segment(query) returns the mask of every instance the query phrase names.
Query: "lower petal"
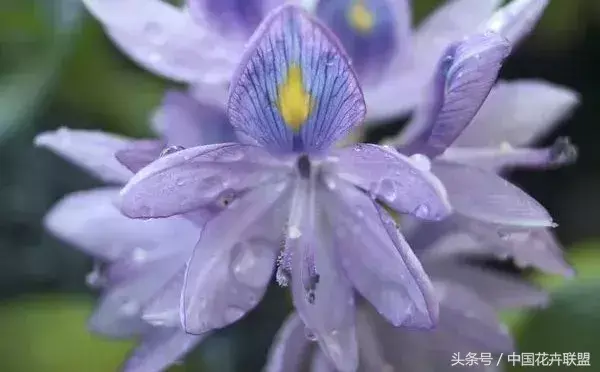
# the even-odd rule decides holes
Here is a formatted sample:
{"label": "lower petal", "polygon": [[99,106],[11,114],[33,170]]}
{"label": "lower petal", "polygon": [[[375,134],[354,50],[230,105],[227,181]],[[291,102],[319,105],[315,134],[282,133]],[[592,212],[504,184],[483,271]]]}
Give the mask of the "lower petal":
{"label": "lower petal", "polygon": [[306,337],[304,324],[300,318],[296,313],[292,313],[284,322],[277,335],[269,353],[267,364],[265,368],[265,372],[300,372],[302,365],[304,359],[308,353],[310,344]]}
{"label": "lower petal", "polygon": [[188,334],[177,327],[154,327],[144,335],[140,344],[129,356],[123,367],[123,372],[159,372],[165,370],[172,365],[176,363],[186,354],[207,337],[208,335],[197,336]]}

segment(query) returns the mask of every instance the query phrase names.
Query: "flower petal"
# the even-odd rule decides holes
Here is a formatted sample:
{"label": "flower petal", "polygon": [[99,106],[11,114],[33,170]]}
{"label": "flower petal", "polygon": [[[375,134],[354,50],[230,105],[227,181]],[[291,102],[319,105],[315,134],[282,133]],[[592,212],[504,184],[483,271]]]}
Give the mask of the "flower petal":
{"label": "flower petal", "polygon": [[[338,162],[333,164],[333,172],[339,177],[369,192],[398,212],[412,214],[422,219],[431,220],[439,220],[448,216],[451,212],[446,193],[440,181],[431,173],[427,170],[428,164],[423,165],[419,162],[408,158],[394,150],[385,147],[369,144],[358,144],[351,148],[333,150],[332,155],[339,158]],[[424,158],[423,163],[429,163]]]}
{"label": "flower petal", "polygon": [[81,167],[107,183],[114,183],[118,184],[125,183],[131,178],[132,174],[128,169],[118,162],[115,156],[116,152],[126,147],[130,144],[131,140],[120,136],[93,130],[73,130],[66,128],[62,128],[55,131],[45,132],[38,135],[34,141],[35,145],[47,148],[69,161]]}
{"label": "flower petal", "polygon": [[300,372],[305,357],[309,350],[309,342],[306,337],[304,324],[298,315],[294,312],[287,317],[277,334],[269,353],[267,364],[264,370],[266,372]]}
{"label": "flower petal", "polygon": [[445,163],[438,161],[433,164],[432,171],[442,182],[447,190],[451,205],[457,213],[482,222],[501,224],[524,227],[545,227],[554,225],[552,218],[543,206],[520,189],[493,173],[484,171],[477,168],[465,166],[459,164]]}
{"label": "flower petal", "polygon": [[266,13],[269,2],[264,0],[186,0],[186,3],[192,15],[198,24],[208,24],[224,35],[231,38],[239,38],[245,41],[252,33],[258,25]]}
{"label": "flower petal", "polygon": [[142,337],[141,344],[131,353],[123,367],[123,372],[159,372],[165,370],[170,366],[174,364],[209,335],[189,335],[179,328],[167,327],[154,327]]}
{"label": "flower petal", "polygon": [[275,151],[300,151],[308,152],[326,149],[342,137],[353,127],[362,123],[366,110],[363,97],[356,78],[344,53],[328,30],[299,7],[284,5],[271,13],[254,34],[231,85],[228,113],[231,122],[241,139],[254,143]]}
{"label": "flower petal", "polygon": [[490,30],[498,33],[505,37],[513,46],[519,43],[525,37],[529,34],[541,17],[550,0],[512,0],[506,5],[497,10],[490,19],[486,22],[482,28],[484,30]]}
{"label": "flower petal", "polygon": [[548,294],[522,279],[516,276],[507,274],[498,270],[466,264],[456,259],[443,258],[431,259],[422,256],[421,261],[430,277],[434,280],[457,283],[469,289],[475,293],[483,300],[498,310],[510,308],[534,307],[546,305],[549,300]]}
{"label": "flower petal", "polygon": [[439,7],[419,25],[414,35],[415,62],[423,68],[432,72],[443,53],[451,44],[462,39],[466,36],[475,33],[478,27],[489,18],[502,2],[502,0],[449,0]]}
{"label": "flower petal", "polygon": [[186,255],[181,265],[181,270],[167,282],[157,295],[153,297],[143,309],[142,318],[147,322],[155,326],[164,327],[176,327],[180,328],[181,324],[180,315],[180,306],[181,294],[184,288],[186,268],[186,264],[193,251],[193,248],[188,255]]}
{"label": "flower petal", "polygon": [[134,140],[129,145],[115,153],[115,156],[119,162],[132,172],[135,173],[158,158],[165,147],[163,142],[159,140]]}
{"label": "flower petal", "polygon": [[310,372],[336,372],[336,369],[326,355],[321,349],[317,349],[313,354],[312,359],[310,365]]}
{"label": "flower petal", "polygon": [[409,126],[406,133],[401,137],[418,135],[413,139],[403,139],[410,149],[410,153],[418,152],[433,157],[443,152],[459,135],[470,123],[483,103],[495,82],[503,61],[508,56],[510,47],[507,41],[497,34],[487,33],[472,36],[449,47],[441,60],[435,77],[432,82],[430,97],[417,112],[416,116]]}
{"label": "flower petal", "polygon": [[191,211],[214,204],[219,198],[231,193],[237,193],[285,174],[286,168],[279,172],[275,166],[266,164],[270,159],[262,148],[232,143],[200,146],[182,150],[160,158],[138,172],[121,191],[120,207],[125,215],[138,218],[166,217]]}
{"label": "flower petal", "polygon": [[168,146],[181,146],[185,148],[216,143],[235,142],[233,130],[226,116],[225,110],[217,106],[199,101],[190,95],[182,92],[171,90],[166,93],[159,109],[153,115],[153,125],[156,131],[161,134],[166,141]]}
{"label": "flower petal", "polygon": [[235,322],[256,306],[263,295],[273,270],[277,252],[280,246],[284,220],[289,208],[286,204],[287,184],[282,184],[262,186],[251,191],[233,203],[216,217],[208,222],[188,264],[182,296],[182,322],[185,330],[189,333],[197,334],[223,327]]}
{"label": "flower petal", "polygon": [[578,94],[570,89],[540,80],[519,80],[510,82],[499,82],[492,90],[488,98],[471,124],[463,131],[453,145],[469,147],[499,146],[504,143],[508,143],[513,146],[525,146],[548,133],[562,120],[566,118],[580,102],[580,98]]}
{"label": "flower petal", "polygon": [[170,245],[175,241],[180,242],[191,239],[191,245],[195,243],[193,236],[198,236],[198,228],[186,221],[178,218],[149,220],[145,221],[127,218],[113,205],[113,201],[118,197],[119,188],[100,188],[70,194],[57,203],[44,218],[44,224],[54,235],[93,256],[106,261],[113,261],[135,248],[146,250],[151,250]]}
{"label": "flower petal", "polygon": [[316,9],[316,14],[334,33],[340,40],[352,61],[353,65],[363,84],[367,81],[379,80],[389,68],[395,57],[402,49],[406,54],[410,40],[410,6],[407,0],[392,1],[388,0],[319,0]]}
{"label": "flower petal", "polygon": [[142,321],[141,312],[148,302],[161,291],[169,280],[177,274],[181,267],[181,261],[177,259],[163,262],[155,262],[144,267],[144,271],[129,280],[124,280],[120,283],[109,288],[102,298],[98,307],[87,323],[90,329],[96,332],[112,337],[129,337],[133,333],[151,327],[147,323]]}
{"label": "flower petal", "polygon": [[[340,372],[355,372],[358,366],[358,350],[355,329],[355,319],[354,296],[351,286],[338,263],[340,257],[334,252],[335,242],[331,232],[332,224],[325,225],[326,221],[321,221],[322,214],[315,210],[323,201],[318,194],[314,200],[298,200],[299,204],[309,205],[311,210],[303,213],[297,226],[300,235],[288,233],[285,249],[291,253],[290,268],[292,279],[291,283],[294,306],[307,328],[307,332],[318,342],[321,349]],[[292,215],[295,207],[292,206]]]}
{"label": "flower petal", "polygon": [[140,65],[152,72],[173,80],[190,83],[217,82],[227,84],[242,52],[243,44],[228,39],[206,25],[195,23],[187,12],[161,0],[123,0],[119,1],[93,0],[84,0],[84,3],[90,12],[102,23],[110,37],[121,50]]}
{"label": "flower petal", "polygon": [[574,163],[577,159],[578,155],[578,148],[571,143],[569,138],[561,137],[556,140],[553,145],[543,148],[538,149],[526,148],[513,148],[509,145],[501,146],[498,148],[448,148],[438,159],[448,162],[453,162],[476,167],[490,171],[500,172],[510,168],[521,167],[539,169],[551,169]]}
{"label": "flower petal", "polygon": [[419,328],[431,328],[437,320],[437,305],[431,284],[419,262],[402,236],[398,232],[394,222],[384,210],[375,206],[374,202],[360,191],[348,184],[340,184],[337,190],[337,198],[327,209],[330,223],[334,226],[337,252],[346,274],[358,291],[375,306],[382,315],[395,326],[401,325]]}

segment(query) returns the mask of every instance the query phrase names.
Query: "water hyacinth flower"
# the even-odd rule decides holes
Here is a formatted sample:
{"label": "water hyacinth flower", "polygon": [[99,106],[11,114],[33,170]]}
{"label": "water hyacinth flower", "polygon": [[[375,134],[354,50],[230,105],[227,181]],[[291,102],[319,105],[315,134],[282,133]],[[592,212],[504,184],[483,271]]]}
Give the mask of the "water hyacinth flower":
{"label": "water hyacinth flower", "polygon": [[[489,247],[502,257],[513,256],[516,262],[523,266],[533,265],[550,272],[565,275],[573,274],[571,268],[564,262],[560,249],[548,228],[556,226],[547,211],[535,200],[497,174],[516,167],[551,168],[575,162],[578,150],[566,139],[558,139],[551,147],[536,149],[523,147],[558,123],[579,103],[578,95],[571,90],[540,81],[527,80],[494,84],[501,63],[508,53],[508,43],[489,42],[490,38],[480,34],[466,39],[449,47],[438,67],[437,73],[430,85],[429,99],[422,104],[405,130],[395,138],[387,142],[406,155],[421,154],[427,156],[423,161],[431,164],[431,171],[444,182],[455,214],[434,227],[438,230],[467,231],[485,244],[464,244],[469,247]],[[487,23],[487,30],[509,35],[514,42],[521,40],[531,28],[531,23],[524,27],[517,22],[501,22],[504,12],[499,13]],[[430,227],[422,227],[422,244],[428,244],[431,238]]]}
{"label": "water hyacinth flower", "polygon": [[[228,111],[229,120],[242,143],[227,143],[189,148],[162,157],[140,170],[122,190],[119,205],[125,215],[136,218],[162,218],[193,212],[212,204],[224,195],[234,195],[234,202],[207,223],[187,267],[181,295],[181,316],[184,329],[191,333],[201,333],[233,323],[254,307],[263,295],[277,261],[279,283],[290,285],[294,304],[303,321],[315,336],[324,352],[341,371],[354,371],[357,365],[354,290],[362,294],[392,325],[430,328],[437,320],[438,310],[431,284],[417,259],[380,202],[399,213],[413,215],[420,219],[438,221],[452,213],[443,186],[420,163],[389,148],[366,144],[337,149],[331,146],[354,127],[363,123],[366,109],[358,81],[344,53],[328,30],[298,6],[284,5],[271,13],[256,31],[231,84]],[[176,290],[164,303],[167,308],[180,293]]]}
{"label": "water hyacinth flower", "polygon": [[[388,372],[412,371],[417,372],[465,370],[485,371],[500,370],[495,364],[500,354],[514,352],[514,343],[507,329],[498,319],[497,310],[544,306],[548,302],[548,295],[522,280],[498,271],[476,266],[462,261],[460,255],[452,253],[460,242],[444,239],[444,234],[436,236],[436,240],[446,242],[440,245],[420,246],[416,253],[431,279],[440,303],[440,317],[438,325],[430,331],[414,331],[390,325],[366,302],[359,301],[356,319],[360,361],[359,372],[381,371]],[[284,322],[271,348],[264,372],[299,372],[303,371],[336,372],[334,365],[310,340],[298,315],[293,312]],[[470,366],[453,365],[453,356],[456,352],[464,363],[467,353],[475,353],[482,357],[486,354],[490,356],[490,367],[483,362]]]}
{"label": "water hyacinth flower", "polygon": [[[137,140],[95,131],[62,129],[37,135],[35,144],[47,148],[87,170],[110,185],[101,188],[73,193],[65,197],[52,208],[44,219],[44,226],[57,237],[92,256],[100,263],[88,277],[88,284],[103,291],[100,303],[88,323],[90,330],[105,335],[118,338],[139,336],[141,341],[124,366],[124,371],[160,371],[172,364],[204,339],[207,335],[189,335],[181,329],[179,321],[170,324],[163,321],[164,313],[157,324],[153,315],[154,304],[163,298],[162,293],[169,293],[169,284],[184,272],[186,263],[198,238],[207,213],[144,221],[127,218],[113,204],[122,185],[128,181],[137,170],[160,156],[180,149],[182,145],[190,146],[230,140],[234,139],[231,127],[222,125],[223,121],[213,109],[202,106],[192,98],[179,92],[171,91],[166,94],[162,104],[153,117],[153,127],[159,135],[158,139]],[[226,207],[227,199],[222,199],[210,208],[213,214]]]}
{"label": "water hyacinth flower", "polygon": [[[415,28],[411,23],[411,8],[409,0],[286,0],[287,3],[302,5],[332,29],[347,51],[361,82],[368,108],[368,121],[374,122],[405,114],[423,100],[428,82],[435,71],[437,62],[448,45],[474,32],[493,15],[496,25],[503,25],[508,39],[513,42],[538,19],[548,0],[514,0],[503,8],[499,8],[503,0],[448,0]],[[173,80],[189,84],[199,100],[219,103],[224,108],[227,102],[226,89],[241,58],[249,38],[261,19],[272,9],[283,2],[272,0],[185,0],[185,7],[177,7],[160,0],[123,0],[118,2],[102,0],[83,0],[88,9],[104,26],[108,35],[122,51],[146,69]]]}

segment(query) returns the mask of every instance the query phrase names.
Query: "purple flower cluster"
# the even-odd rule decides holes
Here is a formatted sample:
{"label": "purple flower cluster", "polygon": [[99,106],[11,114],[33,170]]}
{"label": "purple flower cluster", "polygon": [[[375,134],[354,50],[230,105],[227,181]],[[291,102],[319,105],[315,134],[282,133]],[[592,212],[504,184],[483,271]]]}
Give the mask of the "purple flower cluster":
{"label": "purple flower cluster", "polygon": [[[258,304],[273,278],[291,290],[295,311],[286,321],[270,353],[266,371],[300,371],[309,363],[313,371],[435,371],[447,369],[451,351],[512,351],[512,339],[497,317],[498,309],[544,305],[547,295],[519,279],[462,262],[463,255],[494,255],[513,258],[517,264],[563,275],[573,274],[550,230],[556,223],[537,201],[503,178],[501,173],[514,167],[551,168],[575,161],[577,149],[565,138],[542,150],[525,147],[563,119],[579,101],[576,92],[537,80],[495,82],[505,58],[535,24],[549,1],[515,0],[501,8],[498,0],[451,0],[412,31],[409,1],[363,0],[280,1],[268,0],[188,0],[184,9],[156,0],[83,0],[117,45],[146,69],[191,86],[188,92],[169,91],[151,120],[157,139],[137,140],[99,132],[62,129],[38,135],[36,142],[90,171],[110,186],[67,196],[48,213],[44,224],[58,237],[94,256],[97,263],[87,282],[104,293],[90,321],[91,330],[114,337],[141,337],[141,343],[123,367],[128,371],[163,371],[211,333],[237,321]],[[403,132],[381,145],[361,143],[341,146],[365,122],[393,117],[413,109],[415,115]]]}

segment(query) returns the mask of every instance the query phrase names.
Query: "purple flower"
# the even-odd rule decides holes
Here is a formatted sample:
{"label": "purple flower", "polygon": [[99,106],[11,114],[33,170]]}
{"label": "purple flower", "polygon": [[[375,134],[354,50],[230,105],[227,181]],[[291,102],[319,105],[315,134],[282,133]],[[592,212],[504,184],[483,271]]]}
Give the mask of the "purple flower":
{"label": "purple flower", "polygon": [[[387,143],[397,146],[398,150],[408,156],[422,153],[423,162],[428,164],[431,157],[431,171],[444,183],[455,214],[434,227],[421,227],[422,232],[416,246],[423,246],[430,242],[432,228],[459,232],[467,231],[483,243],[475,246],[483,246],[504,257],[513,256],[518,264],[525,266],[534,265],[549,272],[570,275],[573,270],[564,262],[560,249],[548,227],[556,226],[549,214],[539,203],[515,186],[503,179],[498,173],[516,167],[549,168],[571,163],[576,160],[577,150],[567,139],[559,139],[550,147],[539,149],[522,147],[541,135],[567,115],[578,102],[578,95],[569,90],[538,81],[501,82],[494,87],[495,79],[502,62],[508,53],[508,44],[490,34],[480,34],[468,38],[448,48],[430,85],[429,98],[419,107],[413,120],[399,136]],[[486,25],[488,31],[498,31],[515,39],[517,29],[521,28],[520,39],[533,25],[519,20],[518,11],[524,11],[520,18],[527,19],[531,9],[518,9],[516,2],[498,12]]]}
{"label": "purple flower", "polygon": [[[451,367],[453,353],[460,353],[462,360],[469,353],[477,353],[478,357],[485,353],[496,356],[491,366],[495,366],[499,354],[513,352],[515,347],[507,329],[498,319],[497,310],[541,306],[548,302],[547,295],[524,281],[494,270],[486,269],[462,262],[457,254],[448,254],[461,242],[445,240],[445,245],[421,247],[419,258],[431,279],[440,304],[440,318],[436,328],[428,331],[414,331],[391,326],[364,301],[359,302],[356,318],[360,364],[358,372],[377,371],[448,371],[461,368],[457,366]],[[285,321],[276,338],[270,352],[265,372],[289,372],[304,371],[303,366],[310,365],[312,371],[329,372],[336,371],[332,363],[318,348],[314,348],[298,315],[294,312]],[[489,371],[481,362],[476,366],[468,367],[468,370]]]}
{"label": "purple flower", "polygon": [[[548,0],[515,0],[495,13],[502,0],[449,0],[415,28],[411,23],[411,9],[409,0],[287,0],[288,3],[302,4],[331,28],[347,50],[361,81],[368,108],[368,121],[388,119],[406,113],[422,101],[429,81],[440,57],[449,44],[477,31],[480,26],[494,14],[492,27],[498,31],[502,28],[506,38],[515,43],[531,28],[547,4]],[[161,0],[123,0],[119,1],[95,0],[83,0],[91,13],[100,20],[111,38],[120,49],[148,70],[174,80],[190,84],[196,98],[226,105],[227,100],[226,87],[232,77],[254,28],[269,11],[280,4],[281,0],[187,0],[183,8],[170,5]]]}
{"label": "purple flower", "polygon": [[206,224],[188,265],[181,296],[182,324],[189,333],[201,333],[233,323],[254,307],[263,295],[279,253],[277,278],[281,284],[290,284],[296,309],[325,352],[341,371],[354,371],[357,365],[354,290],[359,291],[391,324],[425,328],[431,327],[437,319],[438,309],[429,279],[387,212],[378,201],[398,212],[437,222],[451,213],[442,184],[416,161],[386,147],[364,144],[342,149],[330,148],[333,144],[364,119],[366,109],[358,82],[345,56],[327,29],[298,7],[287,5],[276,10],[259,26],[251,41],[233,80],[227,112],[231,123],[242,143],[227,143],[189,148],[164,156],[139,171],[121,191],[120,208],[126,215],[136,218],[170,217],[203,209],[225,195],[235,198],[229,206]]}
{"label": "purple flower", "polygon": [[[173,91],[166,94],[163,103],[153,117],[153,125],[160,138],[155,140],[136,140],[94,131],[60,129],[40,134],[35,141],[37,145],[48,148],[113,186],[73,193],[58,202],[45,217],[44,224],[54,235],[94,257],[99,262],[87,279],[91,286],[102,289],[103,294],[100,303],[88,323],[91,330],[107,336],[120,338],[124,337],[141,336],[141,342],[131,355],[124,367],[125,371],[160,371],[173,363],[207,336],[189,335],[181,329],[178,314],[168,314],[160,313],[162,301],[184,275],[186,263],[201,232],[201,226],[209,214],[192,214],[144,221],[127,218],[112,204],[119,194],[120,186],[133,177],[133,172],[159,157],[161,153],[169,153],[178,149],[181,144],[188,146],[229,140],[234,137],[231,128],[214,109],[202,106],[189,96]],[[215,211],[225,208],[222,199],[210,208]]]}

